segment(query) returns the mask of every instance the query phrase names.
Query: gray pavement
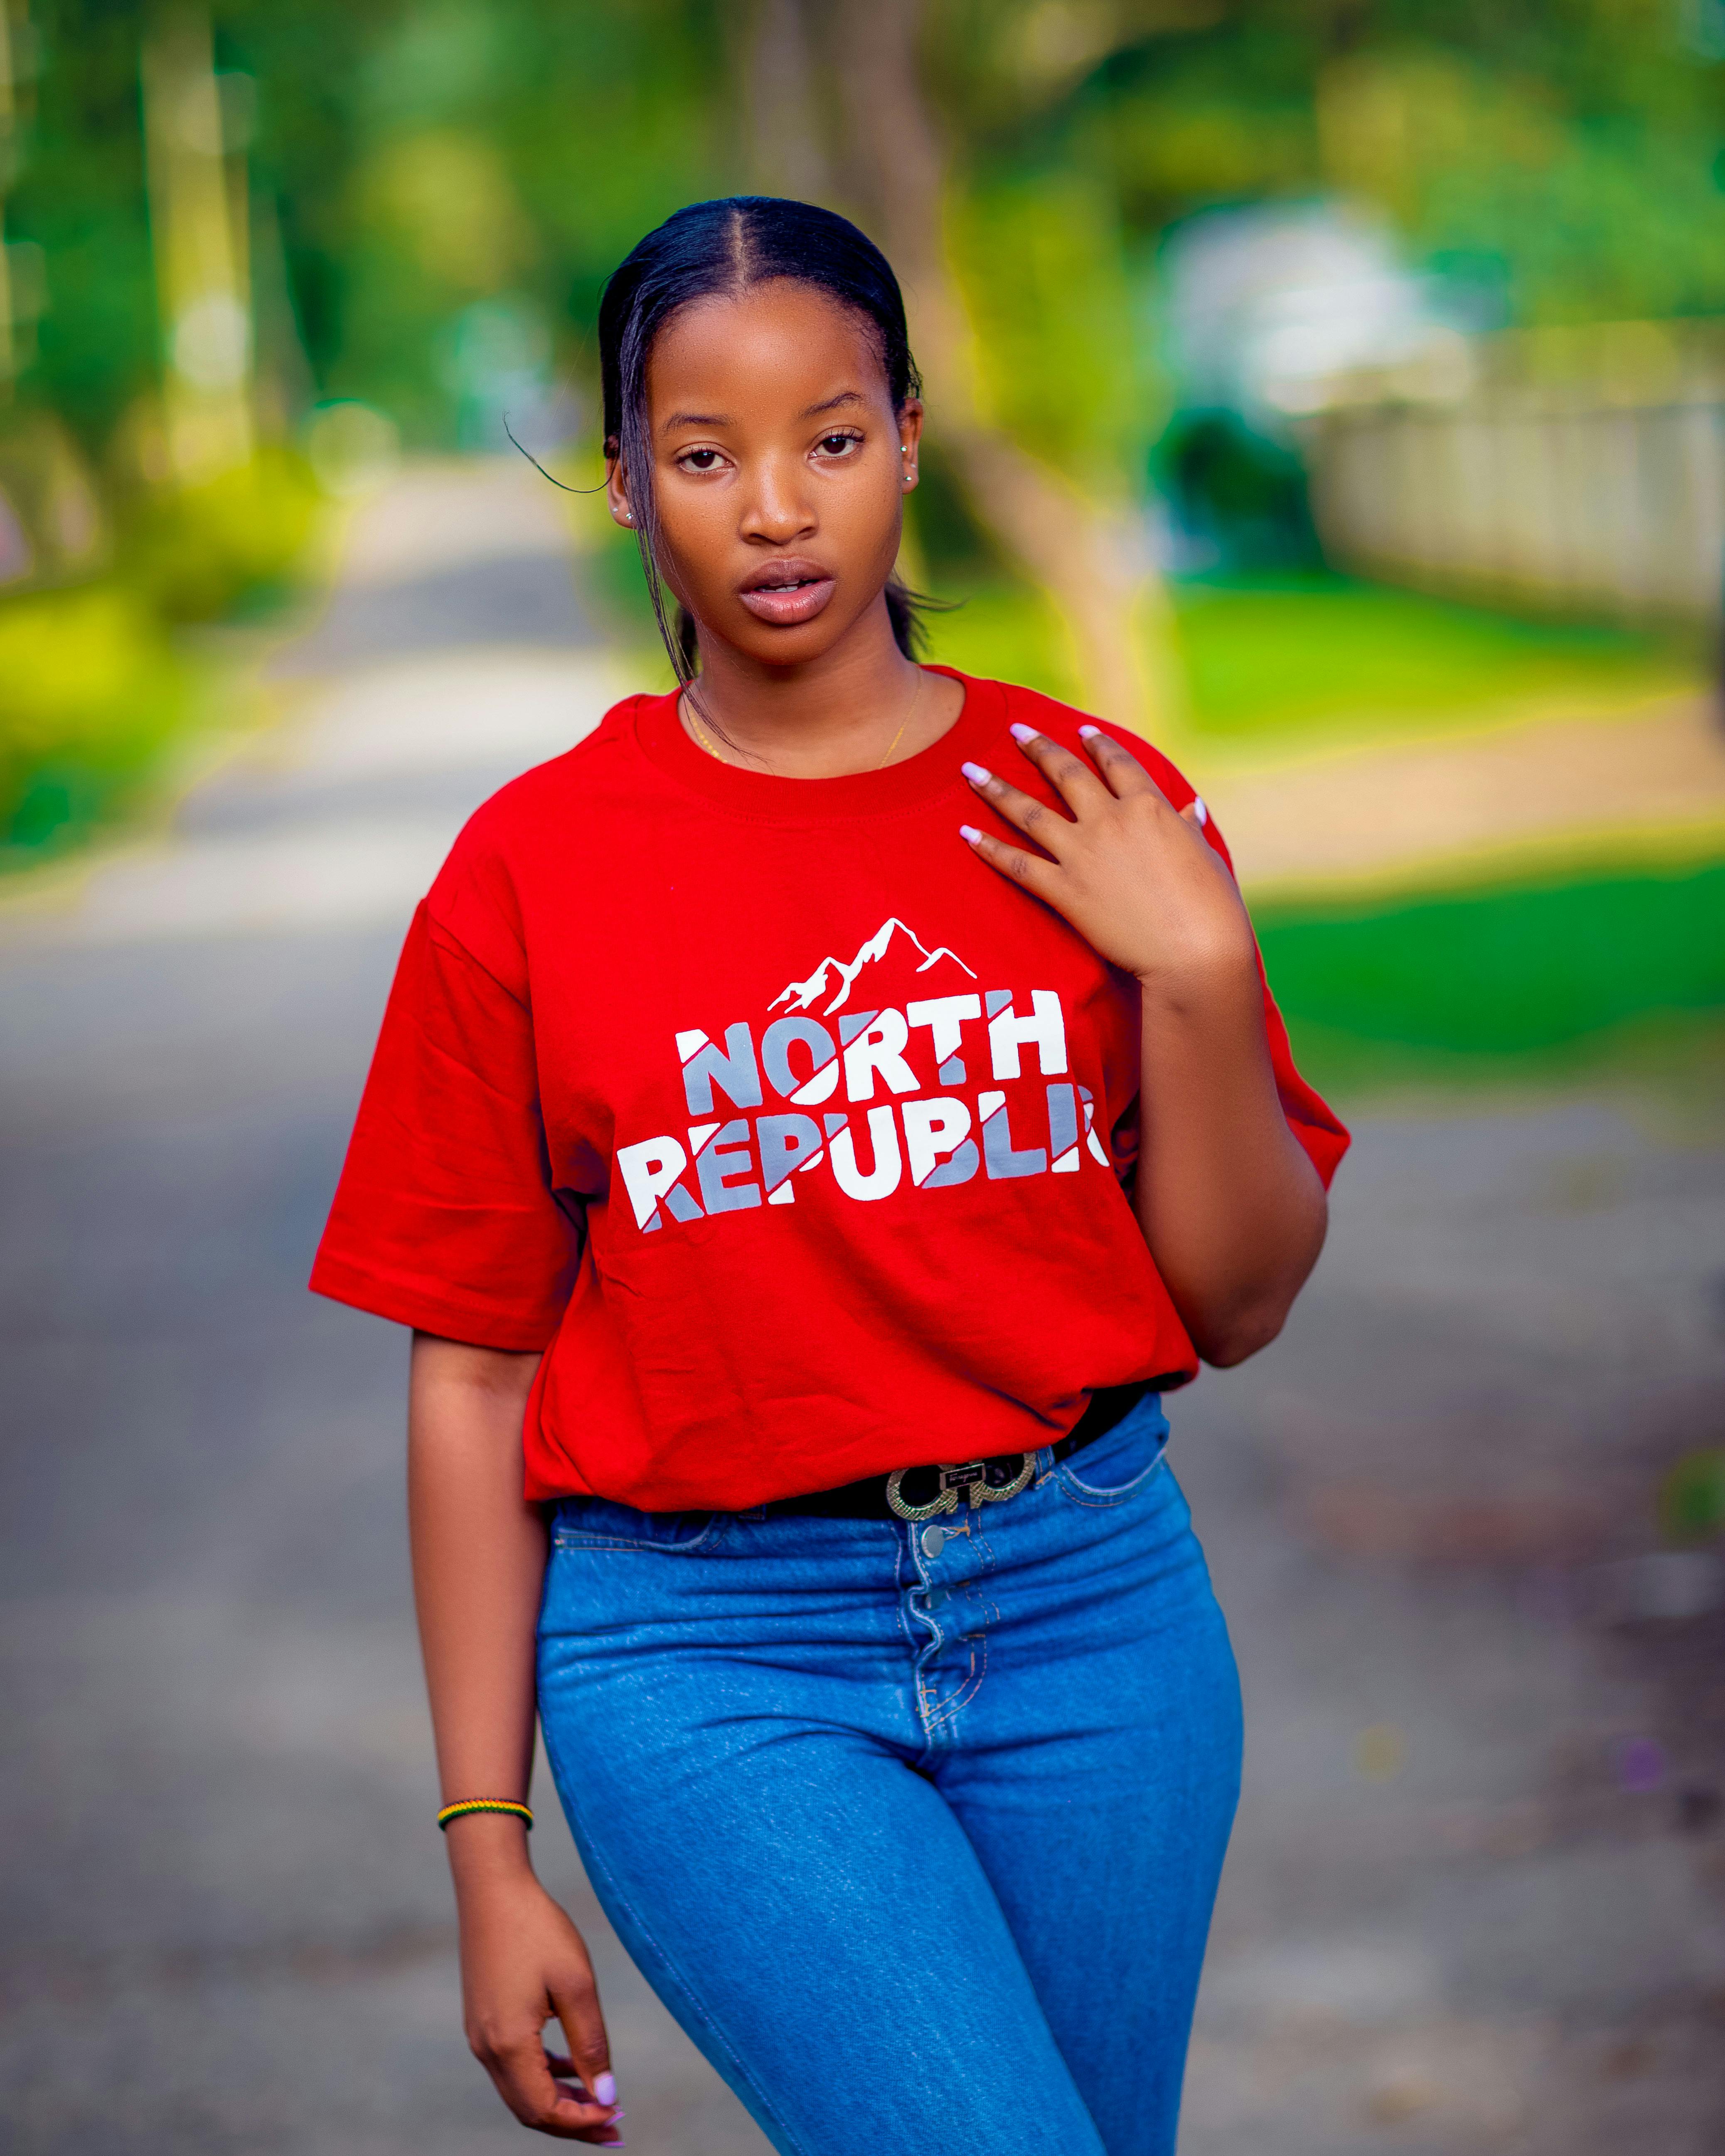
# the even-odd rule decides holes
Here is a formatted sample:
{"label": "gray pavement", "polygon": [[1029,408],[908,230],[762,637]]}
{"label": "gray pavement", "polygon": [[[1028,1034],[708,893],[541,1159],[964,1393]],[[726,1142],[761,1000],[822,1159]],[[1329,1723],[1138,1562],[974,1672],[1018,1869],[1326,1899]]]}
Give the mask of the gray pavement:
{"label": "gray pavement", "polygon": [[[428,1735],[408,1605],[401,1486],[404,1342],[302,1291],[406,914],[464,813],[503,778],[578,737],[618,685],[577,598],[555,507],[514,471],[416,471],[358,520],[336,602],[277,667],[291,715],[186,803],[172,834],[116,855],[50,906],[0,908],[1,1639],[8,1741],[0,1763],[0,2138],[25,2156],[439,2156],[519,2143],[462,2044]],[[1175,1404],[1176,1453],[1233,1626],[1248,1688],[1249,1777],[1194,2047],[1185,2156],[1390,2156],[1390,2151],[1707,2156],[1725,2144],[1725,1626],[1717,1565],[1660,1559],[1651,1496],[1671,1460],[1725,1437],[1725,1122],[1715,1106],[1644,1090],[1380,1109],[1362,1116],[1324,1265],[1282,1342]],[[542,1775],[538,1856],[595,1947],[634,2148],[671,2156],[742,2156],[763,2144],[631,1969],[593,1906]]]}

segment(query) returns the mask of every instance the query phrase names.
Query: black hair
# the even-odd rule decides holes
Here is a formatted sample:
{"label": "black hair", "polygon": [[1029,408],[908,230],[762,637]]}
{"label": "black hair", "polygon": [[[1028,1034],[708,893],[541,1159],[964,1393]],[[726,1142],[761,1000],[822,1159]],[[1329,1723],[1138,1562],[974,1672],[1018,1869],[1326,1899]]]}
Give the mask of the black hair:
{"label": "black hair", "polygon": [[[620,458],[627,474],[636,537],[655,616],[680,684],[686,685],[696,675],[696,625],[680,603],[669,619],[660,566],[660,531],[652,486],[653,459],[646,420],[646,373],[653,343],[675,311],[702,297],[736,295],[770,280],[788,279],[821,290],[865,321],[875,340],[896,412],[921,391],[921,380],[910,350],[903,300],[896,276],[882,253],[856,226],[831,211],[800,202],[770,197],[739,196],[695,203],[677,212],[639,242],[607,282],[598,316],[606,456]],[[894,574],[884,593],[896,643],[906,657],[915,657],[920,639],[919,601]]]}

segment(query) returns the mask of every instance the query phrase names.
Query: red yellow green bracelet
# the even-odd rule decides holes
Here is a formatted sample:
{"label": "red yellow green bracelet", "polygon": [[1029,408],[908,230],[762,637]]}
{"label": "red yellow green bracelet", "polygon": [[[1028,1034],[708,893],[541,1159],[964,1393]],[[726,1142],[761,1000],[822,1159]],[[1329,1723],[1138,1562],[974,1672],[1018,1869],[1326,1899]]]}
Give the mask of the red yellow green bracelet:
{"label": "red yellow green bracelet", "polygon": [[484,1798],[456,1801],[444,1806],[437,1813],[437,1825],[444,1831],[452,1820],[471,1814],[495,1813],[517,1817],[522,1820],[530,1831],[534,1823],[532,1811],[525,1803],[499,1799]]}

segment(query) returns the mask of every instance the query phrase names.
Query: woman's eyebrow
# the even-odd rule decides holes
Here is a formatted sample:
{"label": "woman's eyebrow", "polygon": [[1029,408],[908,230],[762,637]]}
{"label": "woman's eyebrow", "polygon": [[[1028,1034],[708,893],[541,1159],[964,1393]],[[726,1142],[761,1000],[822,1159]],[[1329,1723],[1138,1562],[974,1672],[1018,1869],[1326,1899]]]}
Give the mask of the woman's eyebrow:
{"label": "woman's eyebrow", "polygon": [[[675,412],[668,415],[661,424],[660,432],[667,432],[686,427],[693,427],[721,429],[736,424],[728,415]],[[808,407],[798,416],[804,419],[825,413],[842,407],[863,404],[867,401],[860,392],[846,388],[827,399]]]}
{"label": "woman's eyebrow", "polygon": [[734,424],[728,416],[677,412],[670,414],[661,423],[660,432],[666,432],[684,427],[697,427],[717,429]]}

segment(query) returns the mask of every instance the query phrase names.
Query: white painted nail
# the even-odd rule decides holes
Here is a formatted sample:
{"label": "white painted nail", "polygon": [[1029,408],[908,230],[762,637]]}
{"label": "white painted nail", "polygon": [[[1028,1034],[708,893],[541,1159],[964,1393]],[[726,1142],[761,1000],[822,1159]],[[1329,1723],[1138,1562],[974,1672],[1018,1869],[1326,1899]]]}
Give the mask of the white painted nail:
{"label": "white painted nail", "polygon": [[986,784],[993,776],[988,769],[974,762],[966,761],[961,764],[962,773],[970,781],[978,784]]}
{"label": "white painted nail", "polygon": [[1194,796],[1193,806],[1194,809],[1197,821],[1200,827],[1207,825],[1209,819],[1209,812],[1205,803],[1201,797]]}
{"label": "white painted nail", "polygon": [[982,835],[981,831],[974,827],[961,824],[959,828],[962,835],[968,844],[973,846],[978,843]]}
{"label": "white painted nail", "polygon": [[1040,737],[1037,730],[1020,722],[1014,722],[1009,728],[1013,738],[1021,745],[1026,744]]}
{"label": "white painted nail", "polygon": [[1081,726],[1078,731],[1081,737],[1087,740],[1099,737],[1101,730],[1094,725],[1086,724]]}

